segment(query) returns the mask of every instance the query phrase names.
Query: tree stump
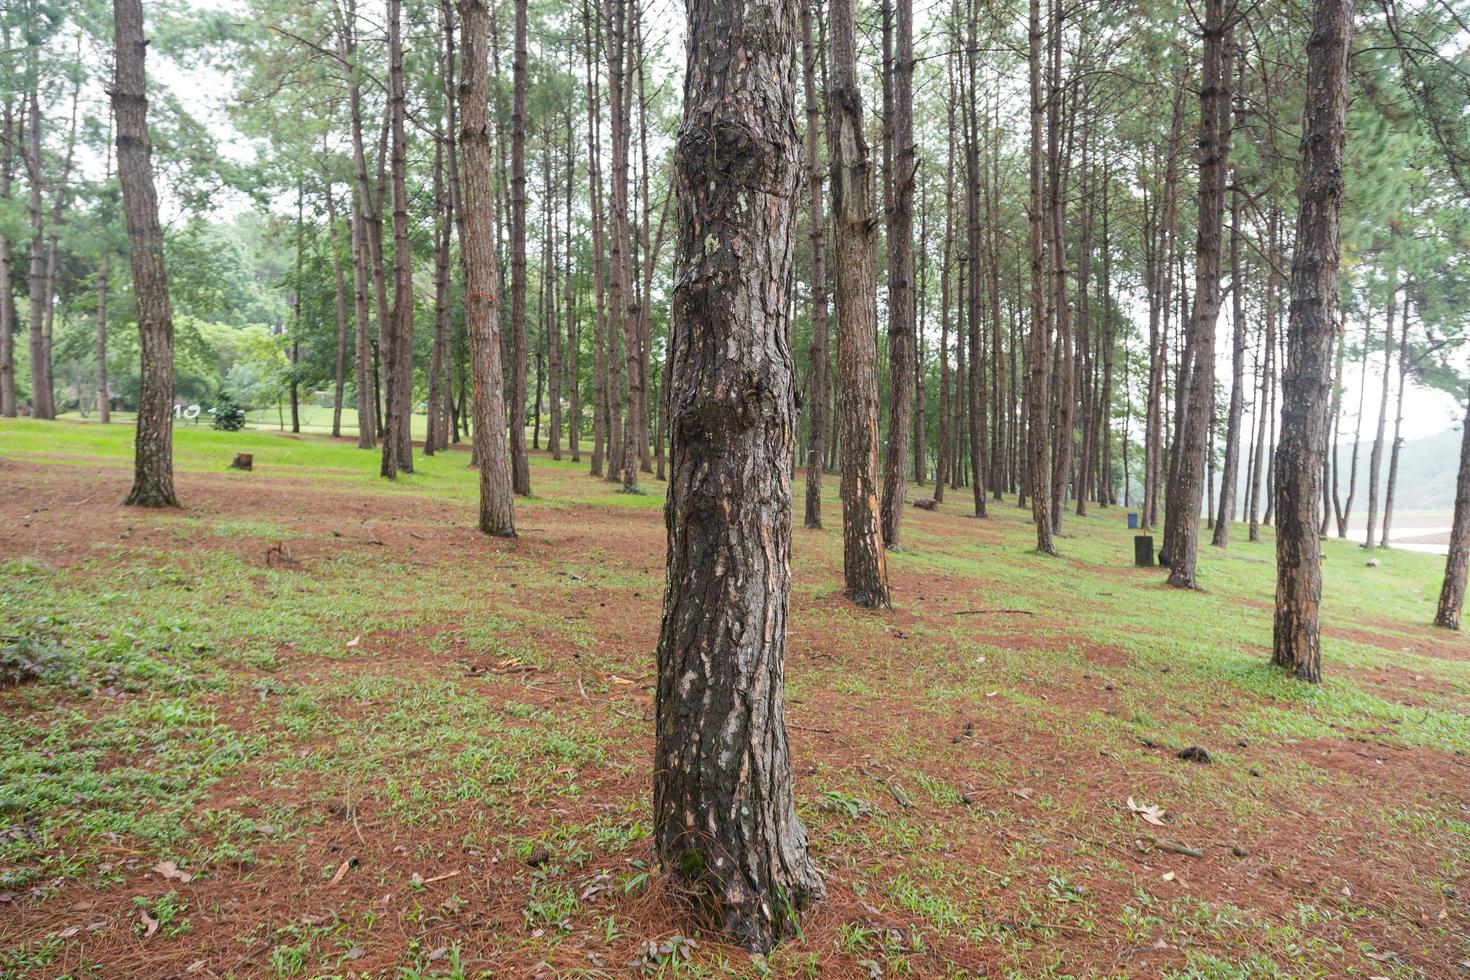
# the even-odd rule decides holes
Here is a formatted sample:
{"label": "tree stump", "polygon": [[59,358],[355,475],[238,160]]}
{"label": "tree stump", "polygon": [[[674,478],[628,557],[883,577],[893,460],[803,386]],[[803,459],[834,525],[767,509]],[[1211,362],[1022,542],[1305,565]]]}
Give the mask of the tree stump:
{"label": "tree stump", "polygon": [[253,470],[253,454],[247,453],[237,453],[230,465],[230,468],[248,471]]}

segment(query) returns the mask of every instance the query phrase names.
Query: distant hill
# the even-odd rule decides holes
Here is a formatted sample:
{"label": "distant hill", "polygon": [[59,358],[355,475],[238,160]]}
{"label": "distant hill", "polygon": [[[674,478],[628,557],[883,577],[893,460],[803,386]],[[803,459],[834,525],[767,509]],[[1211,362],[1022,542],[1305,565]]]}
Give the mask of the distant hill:
{"label": "distant hill", "polygon": [[[1404,442],[1400,452],[1399,472],[1395,493],[1395,510],[1447,510],[1453,508],[1461,437],[1460,429],[1449,429],[1432,436]],[[1372,441],[1370,432],[1360,446],[1358,466],[1358,483],[1355,510],[1366,503],[1368,470]],[[1352,454],[1351,441],[1337,446],[1341,493],[1346,493]],[[1391,441],[1391,428],[1385,446],[1380,488],[1386,487]]]}

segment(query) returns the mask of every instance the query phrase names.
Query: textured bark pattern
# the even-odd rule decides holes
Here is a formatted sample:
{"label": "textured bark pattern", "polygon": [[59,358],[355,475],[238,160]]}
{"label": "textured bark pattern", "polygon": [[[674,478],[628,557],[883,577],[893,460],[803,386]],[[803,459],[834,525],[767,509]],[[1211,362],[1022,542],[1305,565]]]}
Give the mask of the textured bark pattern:
{"label": "textured bark pattern", "polygon": [[882,495],[882,533],[885,546],[896,550],[901,547],[900,531],[907,490],[906,474],[916,370],[913,231],[915,150],[913,132],[913,77],[912,0],[897,0],[896,34],[897,48],[893,76],[893,130],[894,158],[889,177],[892,184],[893,205],[888,224],[889,338],[890,374],[888,439]]}
{"label": "textured bark pattern", "polygon": [[808,403],[808,456],[806,469],[805,528],[821,529],[821,489],[828,424],[829,382],[829,319],[826,253],[826,221],[823,204],[824,176],[820,159],[819,140],[821,109],[815,82],[816,58],[812,27],[812,9],[818,0],[804,0],[801,13],[804,94],[806,111],[805,157],[811,266],[811,308],[812,334],[809,353],[811,381]]}
{"label": "textured bark pattern", "polygon": [[[15,311],[13,290],[7,286],[0,290],[0,417],[15,417],[18,413],[14,369],[14,341]],[[0,140],[0,200],[9,200],[12,196],[13,143],[15,124],[12,103],[7,98],[4,108],[4,125],[3,136]],[[12,245],[9,236],[0,235],[0,283],[9,284],[12,280]]]}
{"label": "textured bark pattern", "polygon": [[868,155],[860,91],[857,80],[853,0],[833,0],[829,11],[833,76],[828,98],[828,126],[834,149],[830,173],[836,248],[836,290],[838,321],[839,424],[842,467],[841,490],[843,509],[845,595],[857,604],[869,608],[887,608],[890,600],[880,522],[878,494],[878,427],[876,359],[876,263],[873,220],[869,200]]}
{"label": "textured bark pattern", "polygon": [[115,0],[116,65],[112,101],[116,124],[118,171],[123,197],[141,353],[140,391],[135,442],[135,481],[125,504],[152,507],[179,506],[174,490],[171,453],[174,387],[173,360],[173,329],[164,263],[162,233],[151,166],[151,145],[148,131],[145,68],[145,45],[141,0]]}
{"label": "textured bark pattern", "polygon": [[337,241],[337,217],[332,183],[329,179],[325,185],[325,200],[327,212],[327,225],[332,257],[336,327],[336,348],[334,364],[334,386],[332,436],[337,439],[341,434],[341,416],[345,398],[347,326],[345,273],[342,265],[340,248]]}
{"label": "textured bark pattern", "polygon": [[513,91],[511,121],[511,286],[512,354],[510,405],[510,440],[513,489],[519,496],[532,493],[525,440],[528,352],[526,317],[526,234],[525,109],[527,78],[527,0],[514,0]]}
{"label": "textured bark pattern", "polygon": [[1045,109],[1041,93],[1041,49],[1042,35],[1039,0],[1031,0],[1029,18],[1030,164],[1029,264],[1030,268],[1030,332],[1027,355],[1027,468],[1038,552],[1056,554],[1052,537],[1049,435],[1049,412],[1050,400],[1048,370],[1051,360],[1049,330],[1044,311],[1042,228],[1043,217],[1042,190],[1042,126]]}
{"label": "textured bark pattern", "polygon": [[[394,285],[392,307],[383,321],[388,327],[385,343],[380,342],[385,406],[381,475],[392,479],[398,471],[413,472],[411,439],[413,300],[406,178],[406,101],[401,30],[401,0],[388,0],[389,89],[388,93],[390,145],[389,169],[391,189]],[[380,302],[380,317],[387,308],[385,299]]]}
{"label": "textured bark pattern", "polygon": [[1344,193],[1343,157],[1354,0],[1317,0],[1308,51],[1307,89],[1297,232],[1291,275],[1287,355],[1282,385],[1281,434],[1276,452],[1277,584],[1272,661],[1310,682],[1320,682],[1319,610],[1321,591],[1319,526],[1316,512],[1327,439],[1326,403],[1331,382],[1331,348],[1335,325],[1336,278],[1340,255],[1340,214]]}
{"label": "textured bark pattern", "polygon": [[465,302],[472,361],[474,454],[480,473],[479,529],[489,536],[515,537],[514,507],[509,458],[504,431],[503,377],[501,359],[499,278],[496,263],[488,108],[488,12],[484,0],[460,0],[464,80],[461,84],[460,176],[464,217],[460,247],[465,256]]}
{"label": "textured bark pattern", "polygon": [[[349,75],[348,102],[354,173],[350,228],[351,237],[355,331],[355,358],[354,368],[355,398],[358,415],[358,448],[369,449],[376,447],[378,420],[373,368],[368,291],[371,284],[371,254],[367,216],[371,210],[371,190],[368,177],[362,122],[361,89],[356,73]],[[346,15],[337,27],[339,57],[349,70],[356,66],[355,5],[349,1]]]}
{"label": "textured bark pattern", "polygon": [[1449,629],[1460,630],[1467,578],[1467,566],[1470,562],[1470,409],[1462,426],[1462,442],[1460,454],[1453,522],[1445,575],[1434,625]]}
{"label": "textured bark pattern", "polygon": [[1207,0],[1205,7],[1204,44],[1199,133],[1200,173],[1192,340],[1193,361],[1189,370],[1188,408],[1181,425],[1181,438],[1175,453],[1174,497],[1169,500],[1164,544],[1170,562],[1169,586],[1195,589],[1201,509],[1207,477],[1205,473],[1209,439],[1215,412],[1215,338],[1222,298],[1220,281],[1222,234],[1230,132],[1230,83],[1232,75],[1234,4],[1219,0]]}
{"label": "textured bark pattern", "polygon": [[[107,307],[109,283],[110,265],[108,257],[104,255],[99,266],[97,289],[97,312],[95,346],[97,400],[98,420],[104,424],[110,423],[110,396],[106,355],[107,345]],[[6,281],[1,275],[0,281]]]}
{"label": "textured bark pattern", "polygon": [[28,205],[32,234],[29,256],[29,336],[31,379],[31,413],[33,418],[54,419],[54,408],[48,379],[50,375],[49,355],[44,326],[44,314],[50,305],[47,289],[46,256],[44,230],[41,119],[37,87],[39,83],[33,75],[29,101],[30,124],[27,128],[27,166],[29,175],[30,193]]}
{"label": "textured bark pattern", "polygon": [[667,499],[668,580],[659,645],[654,802],[657,850],[665,870],[682,878],[695,912],[748,949],[764,951],[796,929],[798,912],[824,894],[793,807],[784,719],[783,667],[789,594],[792,515],[789,467],[795,439],[795,395],[788,320],[799,166],[794,94],[797,0],[689,0],[688,69],[675,161],[679,232],[673,300],[672,423],[671,475]]}

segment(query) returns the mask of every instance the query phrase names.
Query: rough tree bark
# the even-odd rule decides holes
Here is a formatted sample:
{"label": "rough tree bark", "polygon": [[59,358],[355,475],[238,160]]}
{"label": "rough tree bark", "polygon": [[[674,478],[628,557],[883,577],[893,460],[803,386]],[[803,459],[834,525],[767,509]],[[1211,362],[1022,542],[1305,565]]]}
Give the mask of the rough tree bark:
{"label": "rough tree bark", "polygon": [[1340,257],[1340,214],[1344,193],[1343,162],[1349,67],[1355,0],[1317,0],[1307,50],[1308,62],[1298,219],[1291,276],[1288,356],[1283,378],[1281,433],[1277,450],[1277,584],[1272,663],[1293,671],[1302,681],[1320,682],[1320,547],[1316,510],[1326,442],[1326,419],[1323,407],[1331,382],[1330,350],[1335,329],[1336,276]]}
{"label": "rough tree bark", "polygon": [[[32,235],[29,256],[28,282],[29,288],[29,338],[31,385],[31,417],[39,419],[55,418],[48,381],[51,372],[44,328],[44,312],[48,305],[44,229],[43,188],[41,145],[41,118],[38,92],[39,78],[33,77],[28,97],[29,123],[26,127],[26,162],[30,189],[28,206]],[[32,67],[33,76],[39,69]]]}
{"label": "rough tree bark", "polygon": [[882,535],[885,546],[896,551],[901,547],[900,535],[907,488],[907,462],[910,434],[916,358],[913,231],[916,158],[913,131],[913,75],[912,0],[897,0],[896,33],[896,57],[893,69],[893,128],[894,156],[891,174],[893,205],[888,221],[889,354],[890,358],[888,439],[881,501]]}
{"label": "rough tree bark", "polygon": [[1169,586],[1196,589],[1201,507],[1208,478],[1205,470],[1215,413],[1216,329],[1222,300],[1220,274],[1231,118],[1234,0],[1206,0],[1203,25],[1203,64],[1200,100],[1198,217],[1192,339],[1193,360],[1188,372],[1188,402],[1175,455],[1176,471],[1172,487],[1178,495],[1169,501],[1164,543],[1170,564]]}
{"label": "rough tree bark", "polygon": [[984,275],[980,199],[983,190],[980,166],[980,138],[977,108],[978,92],[977,69],[977,6],[971,5],[969,10],[965,84],[962,89],[967,91],[961,102],[964,109],[966,140],[967,213],[966,236],[970,276],[965,298],[967,313],[967,335],[960,343],[967,343],[968,367],[966,390],[973,517],[987,518],[986,483],[989,432],[986,413],[981,289]]}
{"label": "rough tree bark", "polygon": [[638,492],[640,426],[637,416],[642,400],[640,386],[638,320],[630,273],[628,206],[631,89],[628,67],[631,49],[628,36],[629,4],[637,0],[608,0],[609,37],[608,52],[612,181],[610,193],[611,225],[610,259],[612,276],[609,303],[610,348],[621,342],[623,356],[621,446],[609,468],[609,480],[621,480],[624,492]]}
{"label": "rough tree bark", "polygon": [[812,334],[809,351],[811,377],[808,401],[808,452],[805,485],[804,526],[809,529],[821,529],[821,494],[828,419],[830,357],[828,350],[830,328],[827,283],[826,242],[827,227],[823,204],[824,177],[818,138],[821,127],[821,107],[816,88],[816,56],[812,25],[814,0],[803,0],[801,12],[804,99],[806,115],[805,156],[811,272],[810,282]]}
{"label": "rough tree bark", "polygon": [[[14,368],[14,339],[15,317],[14,294],[9,285],[12,280],[12,244],[9,236],[0,234],[0,287],[0,417],[16,417],[18,413]],[[13,102],[7,97],[4,104],[3,134],[0,134],[0,200],[9,201],[12,197],[13,142],[15,127]]]}
{"label": "rough tree bark", "polygon": [[591,243],[594,289],[593,447],[590,456],[590,476],[602,476],[609,437],[606,324],[605,301],[604,238],[602,211],[600,104],[600,69],[601,15],[594,16],[593,0],[583,0],[583,35],[584,39],[589,142],[588,176],[591,217]]}
{"label": "rough tree bark", "polygon": [[474,451],[479,467],[479,529],[488,536],[515,537],[514,499],[504,424],[503,382],[499,317],[500,301],[493,213],[494,205],[488,120],[488,12],[485,0],[460,0],[463,77],[461,84],[460,174],[464,217],[460,247],[465,256],[465,301],[472,362]]}
{"label": "rough tree bark", "polygon": [[1039,0],[1030,0],[1029,31],[1030,158],[1029,163],[1030,197],[1028,236],[1030,271],[1030,331],[1027,356],[1027,444],[1029,487],[1038,551],[1052,556],[1056,553],[1052,537],[1049,435],[1050,398],[1048,372],[1051,359],[1049,329],[1045,314],[1042,238],[1043,232],[1042,134],[1045,109],[1041,86],[1041,62],[1042,32]]}
{"label": "rough tree bark", "polygon": [[141,358],[139,403],[135,441],[134,483],[125,504],[152,507],[177,507],[172,468],[173,356],[173,328],[163,254],[163,241],[151,163],[151,143],[148,129],[145,63],[146,44],[141,0],[115,0],[115,79],[111,96],[116,125],[118,167],[128,235]]}
{"label": "rough tree bark", "polygon": [[1462,443],[1460,453],[1453,521],[1445,574],[1434,625],[1459,631],[1466,588],[1467,567],[1470,563],[1470,408],[1462,427]]}
{"label": "rough tree bark", "polygon": [[875,220],[869,201],[870,176],[861,97],[856,68],[856,48],[853,0],[832,0],[829,26],[833,78],[827,93],[828,128],[833,144],[830,175],[835,238],[840,434],[841,447],[845,593],[852,602],[867,608],[886,608],[891,605],[880,522],[878,494],[878,430],[876,358],[876,289]]}
{"label": "rough tree bark", "polygon": [[678,226],[673,322],[671,475],[667,501],[668,580],[659,645],[654,793],[655,839],[662,865],[689,890],[690,907],[747,949],[763,952],[797,929],[800,910],[823,897],[823,885],[807,853],[805,833],[794,811],[784,718],[784,656],[789,592],[792,515],[789,468],[796,435],[794,371],[790,354],[788,308],[800,167],[795,113],[796,0],[690,0],[684,113],[675,152]]}
{"label": "rough tree bark", "polygon": [[369,449],[376,447],[378,422],[373,369],[368,292],[371,278],[371,252],[368,240],[372,193],[368,175],[362,121],[361,91],[356,62],[356,8],[354,0],[348,0],[345,11],[334,5],[337,22],[337,50],[349,78],[347,90],[354,173],[350,226],[352,257],[355,340],[354,378],[358,423],[358,448]]}
{"label": "rough tree bark", "polygon": [[509,426],[513,489],[517,495],[528,496],[531,492],[529,467],[525,440],[528,352],[526,316],[526,216],[525,125],[527,73],[527,0],[514,0],[513,56],[513,87],[511,121],[511,201],[510,216],[512,356]]}
{"label": "rough tree bark", "polygon": [[413,288],[407,193],[406,101],[401,32],[401,0],[388,0],[389,106],[391,203],[392,207],[394,288],[392,306],[385,319],[390,326],[386,350],[380,342],[380,359],[384,367],[384,387],[385,407],[381,475],[392,479],[399,471],[411,473],[413,469],[411,432],[412,384]]}

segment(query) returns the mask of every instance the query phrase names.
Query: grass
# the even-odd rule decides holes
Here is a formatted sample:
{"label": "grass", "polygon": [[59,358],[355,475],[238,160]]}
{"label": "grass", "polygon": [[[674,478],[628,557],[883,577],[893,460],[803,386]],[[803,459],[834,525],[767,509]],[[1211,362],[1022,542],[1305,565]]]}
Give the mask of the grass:
{"label": "grass", "polygon": [[[0,463],[16,493],[0,508],[0,867],[0,977],[151,974],[150,957],[176,955],[237,975],[436,977],[555,973],[562,976],[901,975],[1260,977],[1325,975],[1442,976],[1470,955],[1463,890],[1470,875],[1470,646],[1430,628],[1443,559],[1405,552],[1324,543],[1324,685],[1307,688],[1269,667],[1272,539],[1202,550],[1198,594],[1167,590],[1157,570],[1136,570],[1121,509],[1065,518],[1056,560],[1033,554],[1025,513],[1002,501],[984,523],[950,512],[905,515],[905,550],[890,557],[897,610],[881,616],[857,611],[840,599],[840,534],[796,531],[787,680],[797,805],[831,900],[766,960],[750,960],[675,914],[652,863],[648,793],[654,648],[662,589],[662,486],[646,475],[640,496],[584,475],[582,465],[533,457],[534,498],[517,501],[520,543],[487,542],[472,531],[475,476],[462,452],[416,458],[416,473],[382,482],[375,454],[320,436],[178,428],[174,444],[185,511],[141,513],[119,507],[132,451],[128,427],[6,420],[0,427]],[[1126,799],[1165,809],[1165,827],[1143,823]],[[254,473],[226,469],[235,451],[255,453]],[[1205,746],[1210,765],[1180,761],[1176,750]],[[267,545],[289,546],[291,563],[267,564]],[[1159,840],[1200,849],[1202,859],[1167,850]],[[190,880],[157,873],[169,861]]]}

